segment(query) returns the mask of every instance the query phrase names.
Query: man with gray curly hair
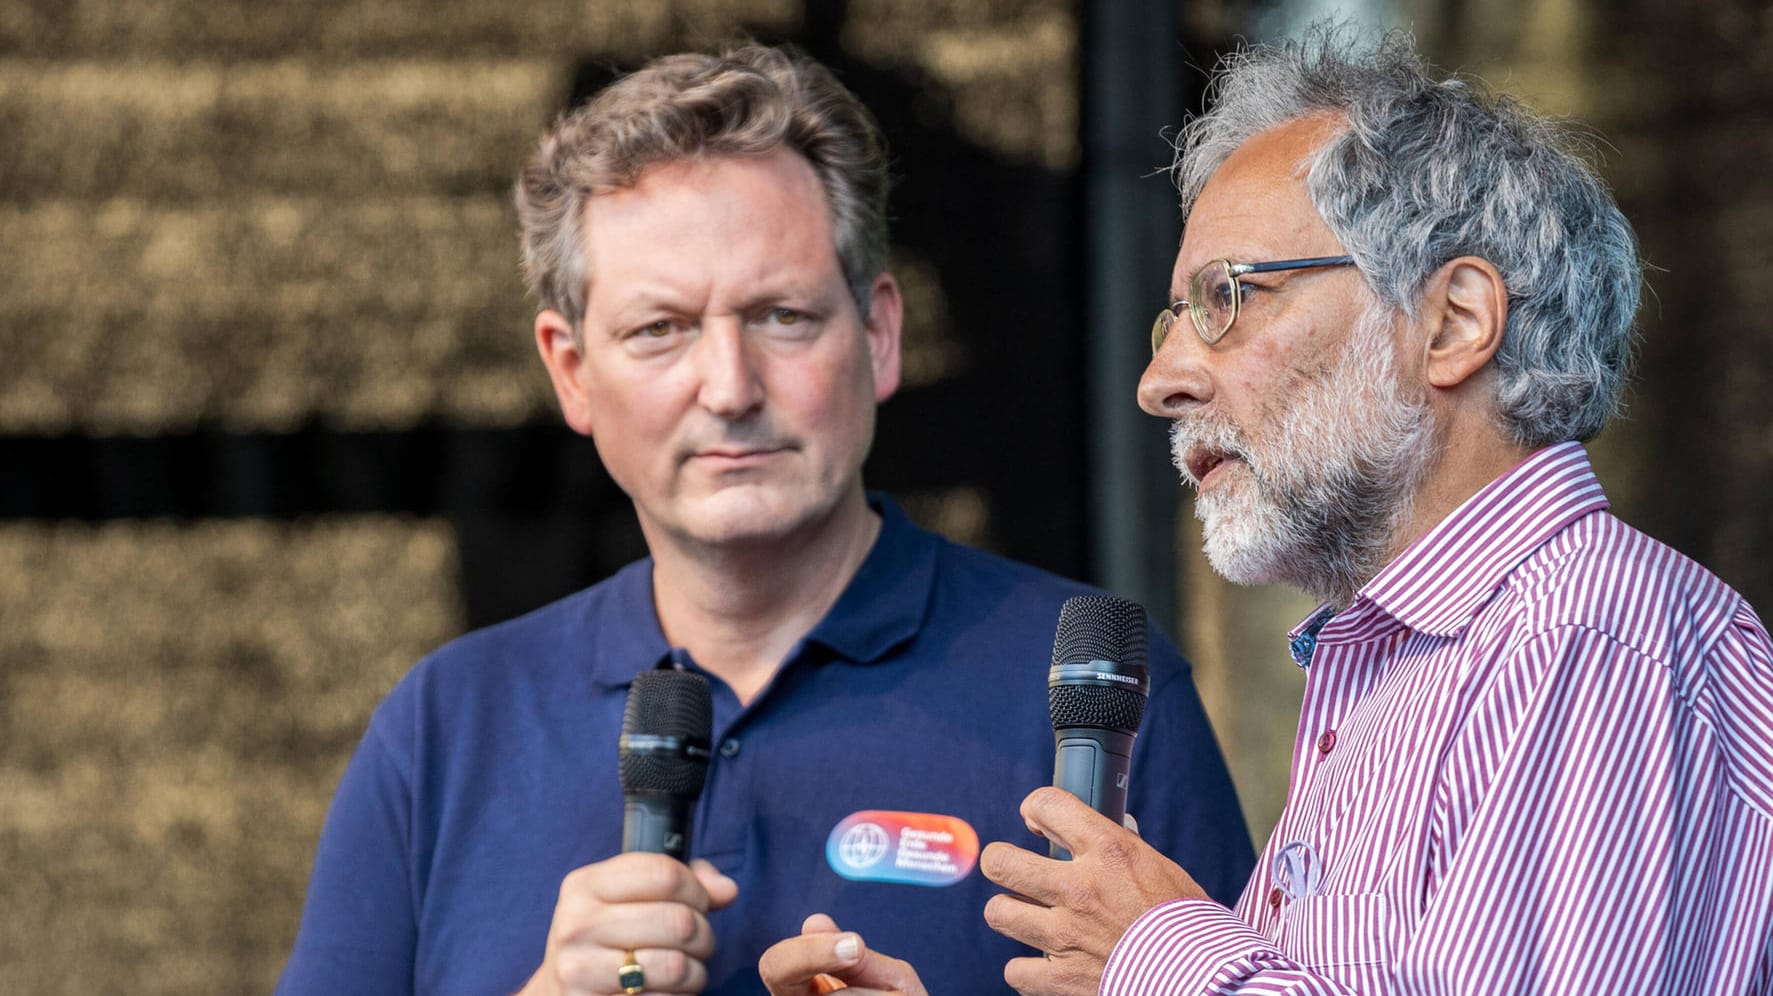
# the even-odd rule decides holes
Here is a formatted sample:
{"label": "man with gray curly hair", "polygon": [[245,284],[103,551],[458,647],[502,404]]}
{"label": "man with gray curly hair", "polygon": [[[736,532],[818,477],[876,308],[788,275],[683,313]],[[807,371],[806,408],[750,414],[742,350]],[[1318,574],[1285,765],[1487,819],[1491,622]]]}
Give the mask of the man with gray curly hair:
{"label": "man with gray curly hair", "polygon": [[[1402,36],[1371,45],[1337,29],[1318,29],[1302,42],[1242,51],[1216,77],[1213,109],[1183,130],[1176,168],[1187,224],[1138,398],[1147,412],[1171,420],[1174,462],[1194,488],[1212,565],[1239,584],[1291,583],[1323,601],[1289,636],[1306,684],[1286,807],[1236,907],[1212,903],[1183,868],[1062,792],[1041,788],[1022,803],[1028,825],[1073,853],[1063,863],[1004,842],[987,846],[980,867],[1010,893],[987,904],[988,922],[1047,955],[1009,961],[1004,975],[1022,993],[1733,993],[1773,991],[1773,646],[1752,608],[1710,572],[1614,519],[1582,447],[1614,414],[1626,375],[1641,277],[1632,232],[1610,195],[1557,128],[1469,81],[1433,78]],[[805,954],[799,938],[771,957]]]}

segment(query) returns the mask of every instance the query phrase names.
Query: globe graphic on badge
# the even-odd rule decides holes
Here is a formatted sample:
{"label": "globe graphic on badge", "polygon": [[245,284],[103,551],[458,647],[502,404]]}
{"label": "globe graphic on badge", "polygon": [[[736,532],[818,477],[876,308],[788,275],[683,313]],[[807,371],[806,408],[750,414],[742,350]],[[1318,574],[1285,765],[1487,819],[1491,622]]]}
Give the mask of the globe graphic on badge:
{"label": "globe graphic on badge", "polygon": [[884,857],[889,847],[889,837],[881,827],[873,823],[863,822],[852,827],[845,832],[839,843],[839,854],[845,862],[858,869],[872,866]]}

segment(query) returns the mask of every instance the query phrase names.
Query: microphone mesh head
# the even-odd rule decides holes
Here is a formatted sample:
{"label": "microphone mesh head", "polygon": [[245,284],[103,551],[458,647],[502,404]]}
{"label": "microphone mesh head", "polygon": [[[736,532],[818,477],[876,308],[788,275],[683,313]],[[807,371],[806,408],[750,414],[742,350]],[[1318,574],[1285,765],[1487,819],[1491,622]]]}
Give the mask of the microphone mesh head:
{"label": "microphone mesh head", "polygon": [[1146,666],[1148,662],[1146,611],[1137,603],[1114,595],[1076,595],[1063,603],[1057,624],[1052,663],[1056,665],[1097,660]]}
{"label": "microphone mesh head", "polygon": [[[1054,645],[1053,666],[1101,661],[1136,668],[1142,679],[1149,662],[1146,612],[1140,604],[1110,595],[1082,595],[1068,599],[1060,611]],[[1145,684],[1127,685],[1061,681],[1049,685],[1049,707],[1054,728],[1088,727],[1137,734],[1148,698]]]}
{"label": "microphone mesh head", "polygon": [[[622,734],[672,737],[686,743],[694,743],[705,752],[712,737],[712,696],[709,684],[703,676],[683,670],[651,670],[635,676],[625,706]],[[689,798],[699,797],[706,779],[708,756],[690,757],[679,751],[634,750],[624,747],[619,750],[620,778],[624,792],[649,792]]]}

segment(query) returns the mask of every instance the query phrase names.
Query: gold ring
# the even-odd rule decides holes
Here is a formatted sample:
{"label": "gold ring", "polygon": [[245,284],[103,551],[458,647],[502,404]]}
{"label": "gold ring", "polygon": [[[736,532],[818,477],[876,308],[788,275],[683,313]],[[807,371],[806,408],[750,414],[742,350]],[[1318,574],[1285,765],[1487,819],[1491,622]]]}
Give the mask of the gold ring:
{"label": "gold ring", "polygon": [[625,996],[635,996],[645,989],[644,971],[638,963],[633,949],[624,949],[624,962],[618,969],[617,985]]}

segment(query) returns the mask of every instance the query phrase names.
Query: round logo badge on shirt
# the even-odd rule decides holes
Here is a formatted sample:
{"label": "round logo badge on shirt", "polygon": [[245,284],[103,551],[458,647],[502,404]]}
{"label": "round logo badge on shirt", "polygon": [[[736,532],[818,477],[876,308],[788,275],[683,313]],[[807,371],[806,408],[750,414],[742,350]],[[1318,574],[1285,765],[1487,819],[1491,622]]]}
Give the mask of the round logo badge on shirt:
{"label": "round logo badge on shirt", "polygon": [[890,848],[890,841],[886,831],[877,824],[870,822],[861,822],[845,830],[838,843],[838,854],[844,863],[854,869],[865,869],[877,864]]}
{"label": "round logo badge on shirt", "polygon": [[854,881],[874,881],[930,886],[951,885],[965,878],[974,868],[980,848],[975,830],[963,820],[948,815],[890,811],[857,811],[839,822],[829,834],[826,849],[827,862],[838,875]]}

